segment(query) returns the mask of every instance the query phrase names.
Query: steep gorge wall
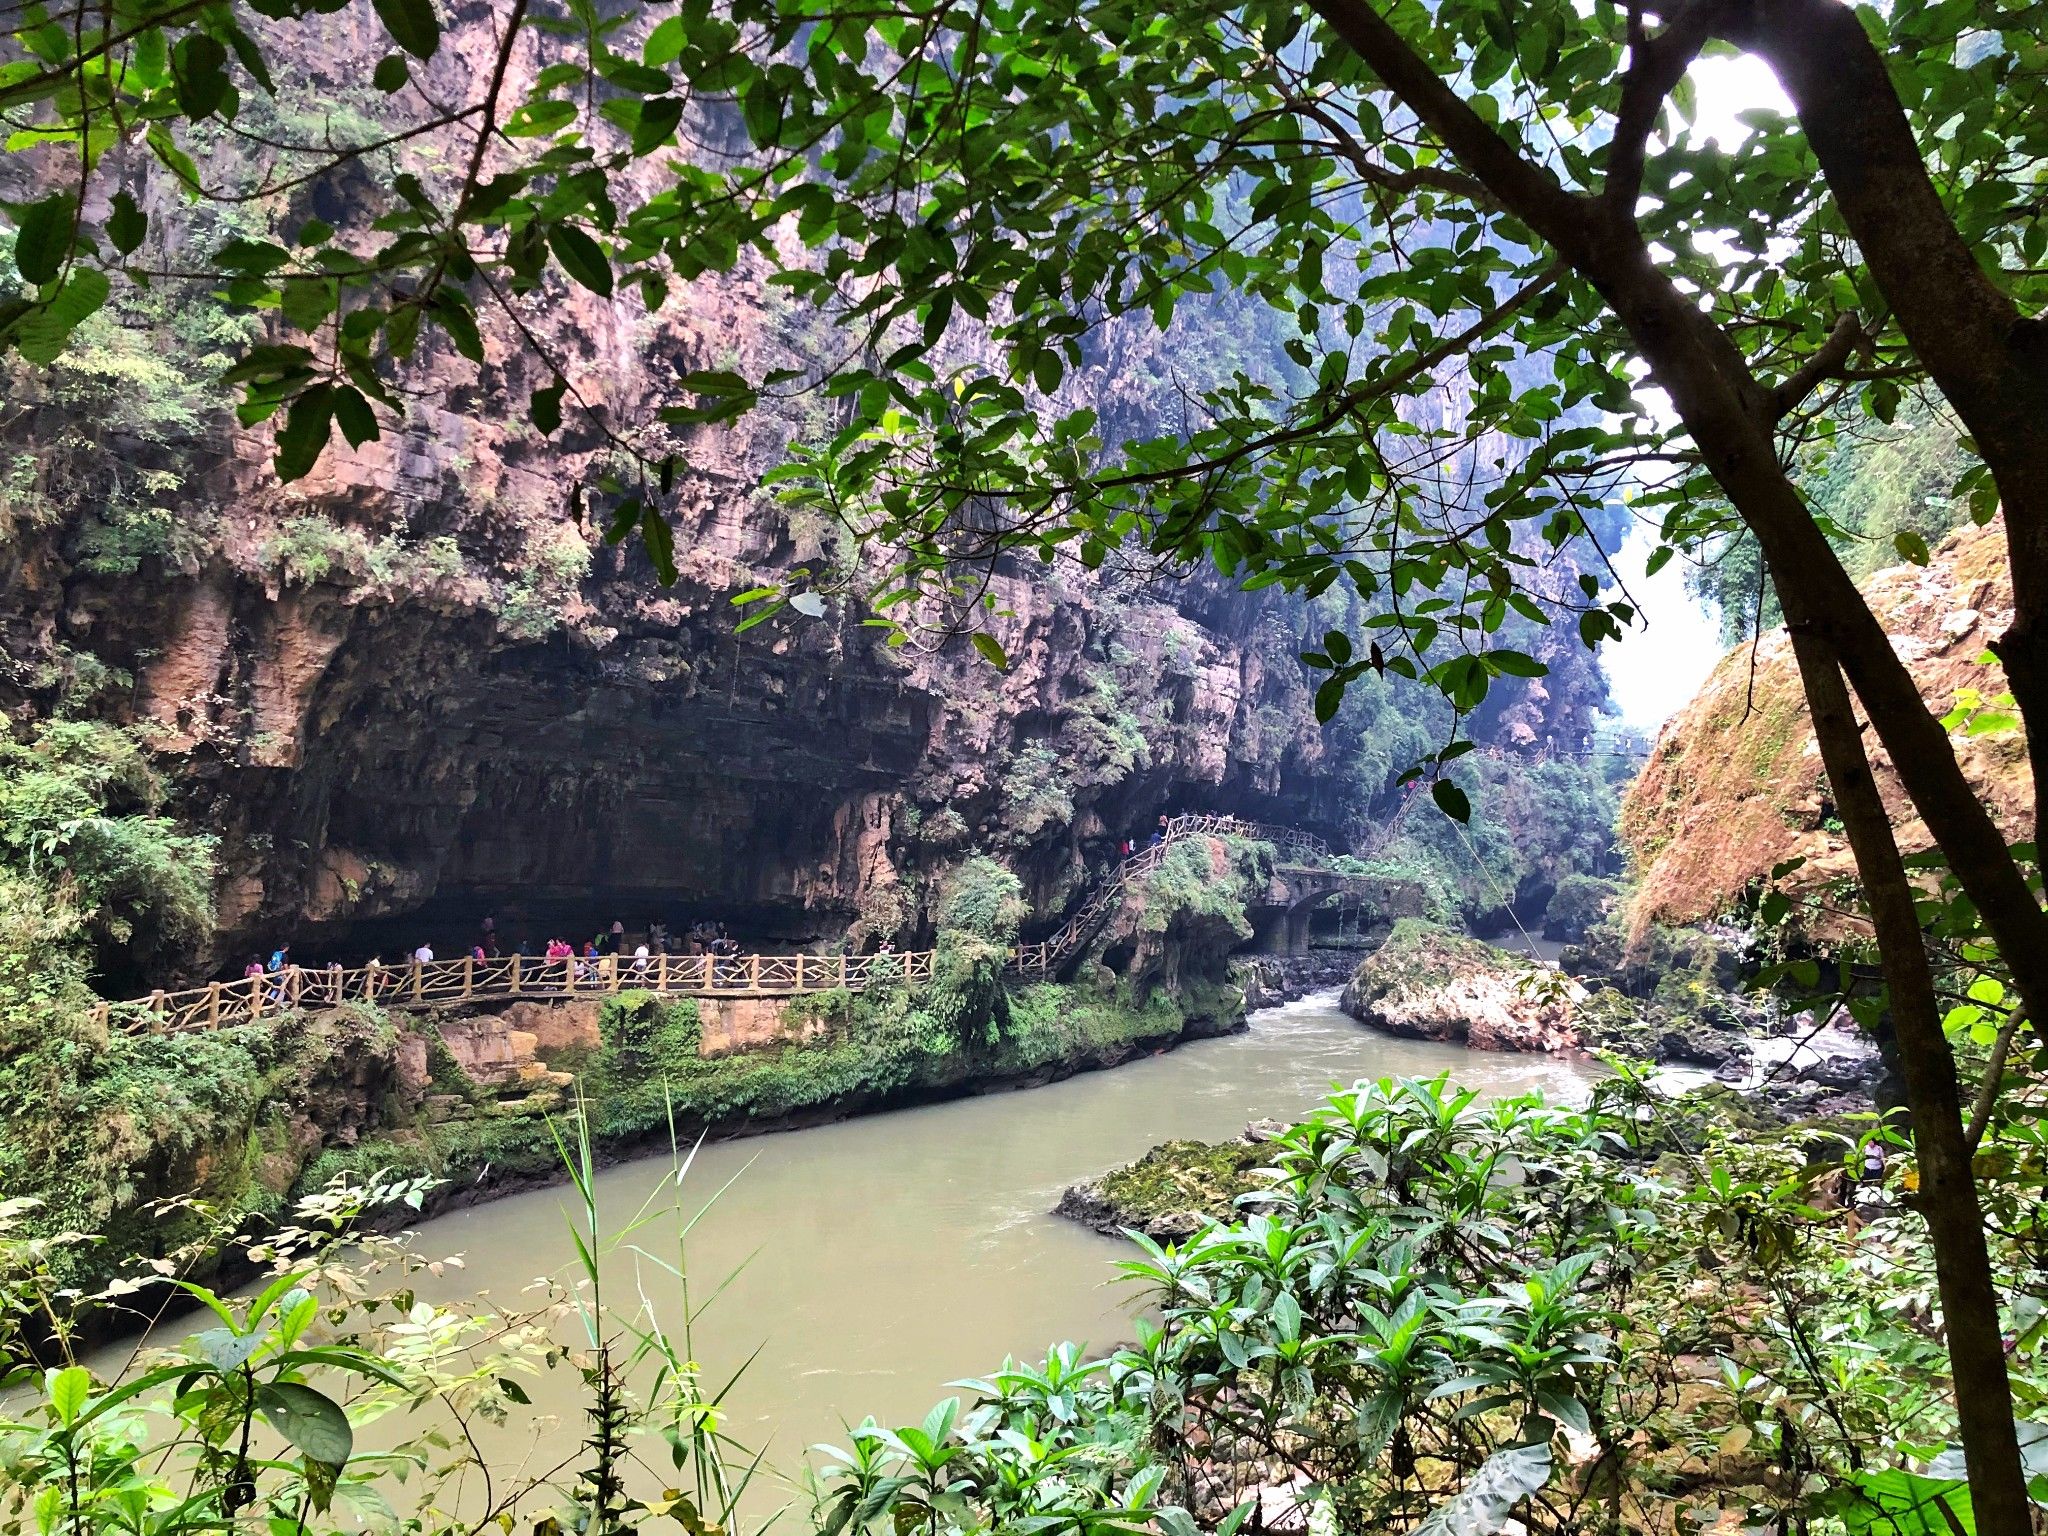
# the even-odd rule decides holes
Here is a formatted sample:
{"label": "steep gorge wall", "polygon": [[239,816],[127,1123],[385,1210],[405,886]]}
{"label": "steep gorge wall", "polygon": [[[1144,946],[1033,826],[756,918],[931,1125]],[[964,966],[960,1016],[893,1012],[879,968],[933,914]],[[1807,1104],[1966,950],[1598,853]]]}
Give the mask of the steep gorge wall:
{"label": "steep gorge wall", "polygon": [[[1778,865],[1805,860],[1784,884],[1791,891],[1811,891],[1853,876],[1854,863],[1832,803],[1787,634],[1776,628],[1729,653],[1688,707],[1667,724],[1622,806],[1621,829],[1641,876],[1631,913],[1634,924],[1694,922],[1722,915]],[[1927,567],[1900,566],[1874,573],[1862,588],[1933,714],[1948,715],[1966,689],[1988,701],[2005,691],[2003,673],[1986,648],[2011,620],[2012,595],[2002,522],[1953,532],[1937,546]],[[1956,735],[1954,745],[1963,771],[2008,836],[2021,837],[2031,818],[2033,784],[2020,731]],[[1930,848],[1932,836],[1918,819],[1880,742],[1865,734],[1880,789],[1906,854]]]}

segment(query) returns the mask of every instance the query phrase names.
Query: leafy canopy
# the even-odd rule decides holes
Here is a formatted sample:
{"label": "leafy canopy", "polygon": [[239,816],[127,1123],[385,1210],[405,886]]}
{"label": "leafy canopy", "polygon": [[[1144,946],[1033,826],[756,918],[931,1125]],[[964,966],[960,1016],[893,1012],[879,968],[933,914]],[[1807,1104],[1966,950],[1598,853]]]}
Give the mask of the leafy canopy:
{"label": "leafy canopy", "polygon": [[[1328,673],[1323,710],[1367,670],[1424,676],[1464,712],[1500,678],[1543,669],[1496,638],[1511,618],[1574,617],[1588,645],[1619,634],[1634,604],[1557,556],[1620,498],[1662,522],[1654,566],[1727,526],[1713,481],[1686,437],[1645,399],[1635,350],[1603,297],[1445,152],[1321,16],[1274,0],[1150,8],[1119,0],[853,5],[840,0],[692,0],[678,8],[500,0],[491,69],[478,80],[447,58],[433,0],[375,0],[385,131],[356,143],[287,146],[257,189],[210,183],[202,147],[279,82],[337,0],[125,0],[104,9],[39,3],[16,11],[17,61],[0,66],[0,99],[48,195],[14,207],[16,292],[0,304],[0,337],[31,362],[49,362],[122,273],[146,283],[189,265],[146,182],[271,207],[348,160],[371,167],[376,193],[360,226],[286,216],[273,236],[232,238],[202,258],[228,304],[275,313],[271,334],[233,367],[245,424],[277,418],[277,471],[304,476],[334,437],[369,442],[397,416],[426,334],[482,365],[489,335],[531,355],[531,421],[552,434],[570,413],[626,453],[573,496],[674,571],[665,507],[696,435],[775,396],[815,390],[839,402],[844,428],[772,474],[784,499],[830,510],[862,535],[871,601],[890,624],[966,623],[998,557],[1213,564],[1251,584],[1354,585],[1373,609],[1359,638],[1334,633],[1308,660]],[[1570,197],[1630,201],[1651,259],[1696,297],[1779,401],[1784,441],[1829,438],[1848,402],[1886,421],[1921,377],[1844,228],[1797,122],[1758,107],[1740,143],[1695,132],[1691,74],[1646,97],[1627,88],[1631,20],[1620,7],[1405,1],[1380,12],[1418,59]],[[2043,278],[2039,9],[1908,2],[1857,13],[1881,49],[1960,230],[2029,312]],[[566,283],[619,306],[657,309],[681,286],[746,263],[838,321],[846,347],[827,361],[746,378],[729,368],[688,372],[650,423],[615,420],[529,301]],[[1267,307],[1290,327],[1285,364],[1202,388],[1176,430],[1118,441],[1067,386],[1136,330],[1174,331],[1224,287]],[[1980,519],[1995,508],[1988,476],[1972,459],[1957,490]],[[756,622],[812,595],[751,592]]]}

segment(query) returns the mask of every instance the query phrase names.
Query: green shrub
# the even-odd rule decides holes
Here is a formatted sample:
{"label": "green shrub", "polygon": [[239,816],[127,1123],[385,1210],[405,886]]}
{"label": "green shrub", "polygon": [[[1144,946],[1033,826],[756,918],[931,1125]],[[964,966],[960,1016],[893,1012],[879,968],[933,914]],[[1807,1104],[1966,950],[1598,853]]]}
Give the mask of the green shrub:
{"label": "green shrub", "polygon": [[1026,912],[1020,880],[1010,869],[988,856],[976,854],[965,861],[947,877],[942,887],[938,918],[939,927],[973,935],[992,944],[1012,946]]}
{"label": "green shrub", "polygon": [[264,564],[281,567],[284,581],[310,585],[330,579],[352,583],[370,575],[372,546],[361,530],[340,526],[318,513],[292,517],[263,547]]}
{"label": "green shrub", "polygon": [[1544,934],[1546,938],[1570,942],[1582,941],[1592,927],[1602,920],[1621,887],[1615,882],[1587,874],[1573,873],[1559,881],[1544,914]]}

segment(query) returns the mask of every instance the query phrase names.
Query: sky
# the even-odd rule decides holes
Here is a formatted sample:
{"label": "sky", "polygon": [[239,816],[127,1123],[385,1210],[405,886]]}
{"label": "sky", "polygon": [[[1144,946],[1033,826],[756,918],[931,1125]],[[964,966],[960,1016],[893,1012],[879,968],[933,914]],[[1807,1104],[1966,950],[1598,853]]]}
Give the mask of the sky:
{"label": "sky", "polygon": [[[1626,727],[1650,734],[1691,699],[1726,649],[1721,640],[1718,622],[1686,589],[1684,560],[1674,559],[1653,577],[1643,577],[1644,564],[1654,545],[1653,530],[1638,522],[1619,551],[1609,553],[1641,616],[1636,628],[1603,648],[1602,657],[1612,696]],[[1748,133],[1736,115],[1747,108],[1767,106],[1789,114],[1791,105],[1764,63],[1753,55],[1696,61],[1691,72],[1697,89],[1696,133],[1731,146]]]}

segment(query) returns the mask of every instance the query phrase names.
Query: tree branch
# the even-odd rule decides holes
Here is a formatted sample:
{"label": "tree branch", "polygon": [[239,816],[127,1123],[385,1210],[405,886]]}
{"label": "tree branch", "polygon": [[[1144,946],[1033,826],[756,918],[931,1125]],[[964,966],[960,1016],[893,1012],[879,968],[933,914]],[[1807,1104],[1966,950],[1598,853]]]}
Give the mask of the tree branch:
{"label": "tree branch", "polygon": [[1772,391],[1769,400],[1770,421],[1774,423],[1797,408],[1819,386],[1837,374],[1866,336],[1859,318],[1852,310],[1841,315],[1822,344]]}
{"label": "tree branch", "polygon": [[1713,33],[1727,0],[1693,0],[1680,8],[1654,37],[1644,28],[1642,4],[1631,4],[1628,22],[1629,62],[1610,149],[1607,178],[1602,196],[1615,216],[1632,220],[1644,172],[1648,141],[1666,97],[1674,90]]}
{"label": "tree branch", "polygon": [[2017,1031],[2027,1018],[2024,1007],[2013,1010],[1995,1037],[1983,1075],[1969,1124],[1965,1132],[1965,1146],[1974,1155],[1986,1133],[1999,1092],[2006,1062]]}
{"label": "tree branch", "polygon": [[1317,13],[1470,172],[1497,196],[1511,214],[1526,221],[1574,265],[1585,271],[1594,249],[1587,203],[1570,192],[1544,167],[1505,141],[1367,0],[1311,0]]}

